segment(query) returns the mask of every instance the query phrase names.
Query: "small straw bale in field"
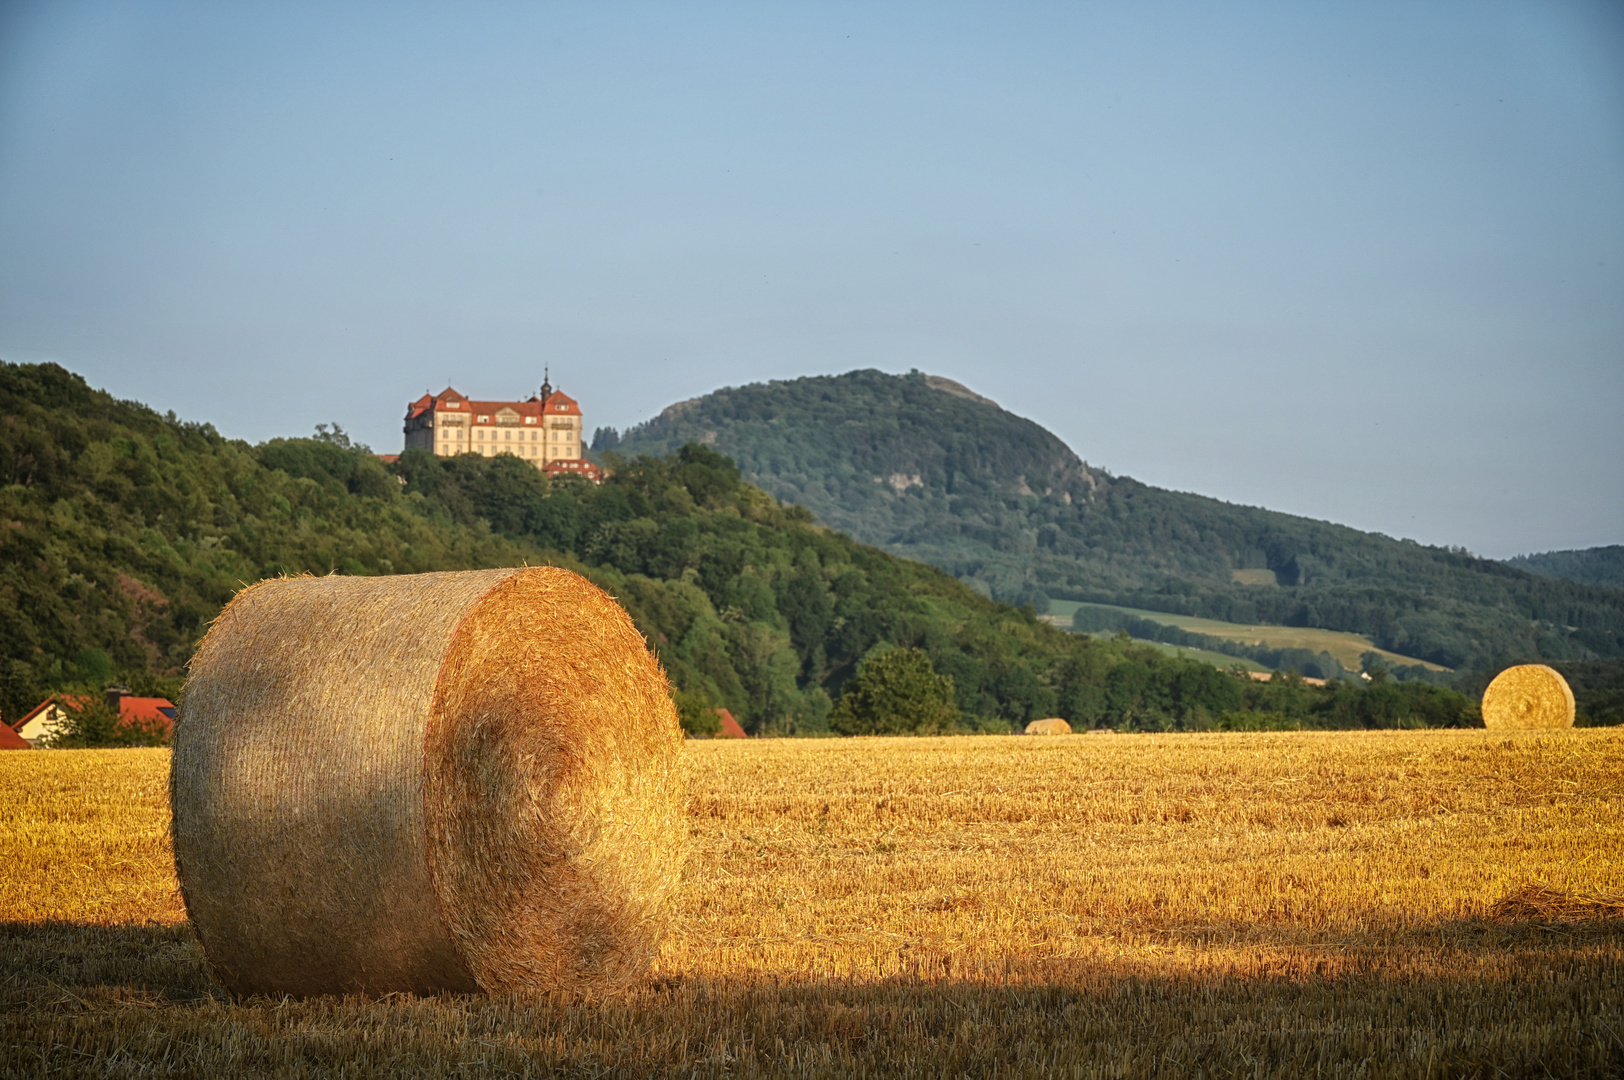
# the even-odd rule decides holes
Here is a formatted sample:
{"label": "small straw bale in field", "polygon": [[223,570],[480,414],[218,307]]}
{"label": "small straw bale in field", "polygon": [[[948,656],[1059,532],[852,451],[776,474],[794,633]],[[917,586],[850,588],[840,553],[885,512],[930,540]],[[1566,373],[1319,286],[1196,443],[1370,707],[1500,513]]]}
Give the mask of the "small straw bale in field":
{"label": "small straw bale in field", "polygon": [[680,770],[681,734],[664,674],[625,612],[603,591],[563,568],[529,568],[387,577],[282,578],[244,589],[222,613],[195,655],[174,739],[171,779],[175,860],[186,908],[218,977],[235,993],[293,994],[473,991],[608,987],[648,971],[679,872],[685,832]]}
{"label": "small straw bale in field", "polygon": [[1555,729],[1572,727],[1575,721],[1576,705],[1571,689],[1560,673],[1545,665],[1520,665],[1505,669],[1490,683],[1483,695],[1481,709],[1485,727],[1492,729]]}
{"label": "small straw bale in field", "polygon": [[1066,735],[1072,733],[1072,729],[1068,722],[1061,718],[1048,718],[1030,722],[1024,729],[1024,733],[1028,735]]}

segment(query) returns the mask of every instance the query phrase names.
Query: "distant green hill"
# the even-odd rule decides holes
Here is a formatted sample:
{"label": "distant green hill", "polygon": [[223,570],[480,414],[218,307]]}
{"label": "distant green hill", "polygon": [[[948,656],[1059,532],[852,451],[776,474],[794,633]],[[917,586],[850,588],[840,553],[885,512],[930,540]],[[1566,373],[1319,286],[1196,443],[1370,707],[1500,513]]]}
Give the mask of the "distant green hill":
{"label": "distant green hill", "polygon": [[1565,550],[1519,556],[1506,560],[1508,565],[1542,576],[1567,580],[1584,584],[1624,589],[1624,544],[1576,550]]}
{"label": "distant green hill", "polygon": [[1045,597],[1079,600],[1249,624],[1315,627],[1366,635],[1378,648],[1452,669],[1486,667],[1506,658],[1571,660],[1624,655],[1624,597],[1612,590],[1545,578],[1493,561],[1318,521],[1156,488],[1089,466],[1050,432],[955,383],[929,375],[860,372],[730,388],[675,405],[614,441],[620,454],[662,454],[693,440],[734,457],[747,478],[781,499],[803,505],[833,527],[888,551],[940,566],[988,595],[1042,609]]}
{"label": "distant green hill", "polygon": [[1003,731],[1045,715],[1130,729],[1241,727],[1381,727],[1473,723],[1476,705],[1463,695],[1432,686],[1319,688],[1258,683],[1120,639],[1097,641],[1055,630],[1028,612],[990,601],[941,571],[861,545],[743,482],[729,460],[697,444],[623,466],[600,488],[575,478],[553,482],[516,457],[437,457],[415,450],[391,467],[337,433],[250,445],[93,389],[59,366],[0,364],[0,712],[11,721],[50,690],[99,689],[110,678],[177,695],[183,668],[211,620],[240,586],[278,573],[378,574],[548,563],[573,567],[619,597],[668,669],[684,716],[693,722],[724,705],[754,733],[822,733],[832,700],[865,657],[895,646],[919,647],[952,682],[972,729]]}

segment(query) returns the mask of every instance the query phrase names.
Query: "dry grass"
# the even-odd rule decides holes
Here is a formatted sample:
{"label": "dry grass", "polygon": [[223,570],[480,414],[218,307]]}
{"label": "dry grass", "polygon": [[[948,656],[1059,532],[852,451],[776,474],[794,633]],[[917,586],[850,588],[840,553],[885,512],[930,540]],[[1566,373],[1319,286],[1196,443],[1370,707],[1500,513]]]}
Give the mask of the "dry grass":
{"label": "dry grass", "polygon": [[628,995],[227,1001],[209,979],[180,913],[164,841],[163,752],[0,754],[7,924],[0,950],[0,1068],[9,1074],[468,1075],[1620,1076],[1624,1060],[1624,730],[1586,729],[1557,734],[1466,732],[1317,733],[691,743],[692,854],[656,982]]}

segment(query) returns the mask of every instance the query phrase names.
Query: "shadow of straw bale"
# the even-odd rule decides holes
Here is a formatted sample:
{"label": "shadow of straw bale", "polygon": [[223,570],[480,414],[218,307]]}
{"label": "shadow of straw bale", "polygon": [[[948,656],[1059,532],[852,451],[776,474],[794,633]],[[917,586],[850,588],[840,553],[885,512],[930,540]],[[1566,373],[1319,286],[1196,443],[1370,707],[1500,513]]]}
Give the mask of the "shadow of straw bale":
{"label": "shadow of straw bale", "polygon": [[105,925],[58,922],[0,924],[0,1009],[58,1004],[91,1008],[111,1002],[143,1002],[155,1005],[225,999],[224,993],[210,977],[199,945],[189,925],[160,923]]}
{"label": "shadow of straw bale", "polygon": [[1149,955],[1129,963],[1097,959],[990,961],[952,971],[824,980],[798,973],[658,978],[625,993],[412,997],[228,998],[211,982],[195,939],[186,925],[0,924],[0,1076],[20,1075],[517,1076],[1012,1076],[1411,1076],[1624,1075],[1624,922],[1608,915],[1561,924],[1590,936],[1549,935],[1516,916],[1433,926],[1456,936],[1437,947],[1366,945],[1219,954],[1174,968]]}

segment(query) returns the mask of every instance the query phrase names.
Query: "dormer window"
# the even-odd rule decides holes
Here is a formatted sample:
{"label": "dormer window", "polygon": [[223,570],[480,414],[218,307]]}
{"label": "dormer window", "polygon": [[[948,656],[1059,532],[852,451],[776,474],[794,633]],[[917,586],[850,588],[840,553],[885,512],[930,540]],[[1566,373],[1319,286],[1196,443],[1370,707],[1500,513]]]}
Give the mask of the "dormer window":
{"label": "dormer window", "polygon": [[456,401],[448,401],[443,402],[444,406],[449,409],[456,409],[460,407],[460,402]]}

